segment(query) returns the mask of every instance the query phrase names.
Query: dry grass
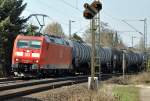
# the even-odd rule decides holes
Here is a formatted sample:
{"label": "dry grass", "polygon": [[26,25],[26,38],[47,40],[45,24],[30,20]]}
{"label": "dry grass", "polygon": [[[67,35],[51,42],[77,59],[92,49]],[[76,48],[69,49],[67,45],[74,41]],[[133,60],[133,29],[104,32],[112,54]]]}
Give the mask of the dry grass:
{"label": "dry grass", "polygon": [[112,78],[106,81],[106,83],[117,84],[123,85],[134,84],[149,84],[150,82],[150,72],[142,72],[144,73],[140,73],[135,75],[125,75],[124,79],[123,76],[117,77]]}
{"label": "dry grass", "polygon": [[86,86],[77,86],[73,87],[66,87],[62,88],[65,90],[58,92],[54,92],[47,95],[47,97],[45,97],[44,101],[118,101],[116,96],[115,98],[112,94],[110,89],[106,88],[104,88],[104,87],[100,89],[96,92],[91,91],[86,88]]}
{"label": "dry grass", "polygon": [[116,77],[114,77],[106,81],[103,82],[107,84],[108,83],[109,84],[113,84],[126,85],[131,84],[130,79],[131,79],[131,75],[125,75],[127,76],[122,77],[124,76]]}
{"label": "dry grass", "polygon": [[106,83],[115,84],[125,85],[129,84],[129,76],[125,76],[124,79],[121,75],[121,77],[118,77],[112,78],[106,81]]}
{"label": "dry grass", "polygon": [[144,72],[142,73],[132,77],[130,80],[131,83],[134,84],[149,84],[150,82],[150,72]]}

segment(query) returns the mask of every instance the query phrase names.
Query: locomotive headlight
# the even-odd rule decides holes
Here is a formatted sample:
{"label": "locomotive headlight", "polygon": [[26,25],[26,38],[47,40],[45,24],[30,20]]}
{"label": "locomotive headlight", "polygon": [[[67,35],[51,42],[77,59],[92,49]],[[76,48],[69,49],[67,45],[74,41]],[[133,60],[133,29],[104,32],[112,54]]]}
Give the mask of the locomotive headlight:
{"label": "locomotive headlight", "polygon": [[20,60],[16,58],[16,62],[18,62]]}
{"label": "locomotive headlight", "polygon": [[16,52],[16,56],[23,56],[23,52]]}
{"label": "locomotive headlight", "polygon": [[34,62],[38,63],[40,61],[37,60]]}
{"label": "locomotive headlight", "polygon": [[40,56],[40,54],[38,53],[32,53],[32,57],[36,57],[39,58]]}

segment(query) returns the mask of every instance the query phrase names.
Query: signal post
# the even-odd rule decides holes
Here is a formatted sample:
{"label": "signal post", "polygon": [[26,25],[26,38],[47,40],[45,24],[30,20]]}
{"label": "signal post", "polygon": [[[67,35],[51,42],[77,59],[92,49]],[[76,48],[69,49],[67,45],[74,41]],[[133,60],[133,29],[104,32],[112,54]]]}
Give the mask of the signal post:
{"label": "signal post", "polygon": [[85,19],[91,20],[91,27],[92,41],[92,51],[91,66],[91,77],[88,78],[88,88],[92,90],[96,90],[98,86],[98,80],[96,76],[95,78],[95,69],[96,63],[95,58],[96,60],[96,55],[95,40],[95,32],[97,28],[95,26],[95,18],[94,18],[99,12],[102,8],[102,5],[100,1],[97,1],[95,0],[92,4],[88,5],[90,4],[86,3],[84,5],[85,11],[84,9],[83,15]]}

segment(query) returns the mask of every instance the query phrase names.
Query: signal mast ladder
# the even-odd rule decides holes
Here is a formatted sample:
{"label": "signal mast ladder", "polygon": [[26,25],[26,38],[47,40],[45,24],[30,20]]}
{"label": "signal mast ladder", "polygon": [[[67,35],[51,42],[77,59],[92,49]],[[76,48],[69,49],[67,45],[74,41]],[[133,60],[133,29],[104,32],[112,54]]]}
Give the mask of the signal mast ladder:
{"label": "signal mast ladder", "polygon": [[[98,54],[98,52],[102,52],[100,50],[101,45],[100,47],[100,14],[96,14],[98,15],[95,17],[95,28],[96,26],[95,31],[96,29],[95,37],[96,41],[95,39],[95,47],[97,47],[96,53],[94,58],[95,60],[95,69],[96,67],[95,71],[96,75],[98,75],[100,81],[101,77],[101,59],[100,55],[101,53]],[[102,56],[102,55],[101,54],[101,56]]]}
{"label": "signal mast ladder", "polygon": [[148,57],[147,63],[145,63],[147,66],[147,71],[150,72],[150,57]]}

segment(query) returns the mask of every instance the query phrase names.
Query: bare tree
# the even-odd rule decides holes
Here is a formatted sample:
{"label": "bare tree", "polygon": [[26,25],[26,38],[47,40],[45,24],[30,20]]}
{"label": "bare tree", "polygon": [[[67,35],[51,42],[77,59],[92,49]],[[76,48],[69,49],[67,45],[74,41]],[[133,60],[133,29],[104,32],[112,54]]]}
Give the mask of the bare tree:
{"label": "bare tree", "polygon": [[92,35],[91,37],[91,31],[89,27],[88,29],[86,29],[84,33],[83,38],[85,41],[85,42],[90,43],[92,43],[92,38],[91,40]]}
{"label": "bare tree", "polygon": [[[102,46],[113,47],[120,48],[125,47],[125,46],[121,40],[118,36],[116,32],[109,28],[108,24],[103,22],[101,22],[101,30],[100,35],[101,35],[100,39],[100,43]],[[89,43],[93,42],[92,41],[91,35],[91,31],[89,27],[85,32],[84,35],[84,40]]]}
{"label": "bare tree", "polygon": [[61,24],[57,23],[59,22],[54,22],[49,24],[48,24],[44,30],[44,33],[51,35],[59,36],[63,36],[64,34]]}
{"label": "bare tree", "polygon": [[138,49],[141,51],[145,50],[144,49],[144,38],[142,36],[139,42]]}
{"label": "bare tree", "polygon": [[[102,32],[100,33],[101,35],[100,39],[101,43],[100,41],[101,45],[111,47],[109,46],[113,46],[113,34],[115,33]],[[92,42],[91,33],[89,29],[87,29],[84,34],[84,38],[85,42],[90,43]],[[98,37],[97,36],[97,38],[98,38]]]}
{"label": "bare tree", "polygon": [[75,33],[74,33],[71,39],[77,41],[83,42],[83,40],[80,36]]}

